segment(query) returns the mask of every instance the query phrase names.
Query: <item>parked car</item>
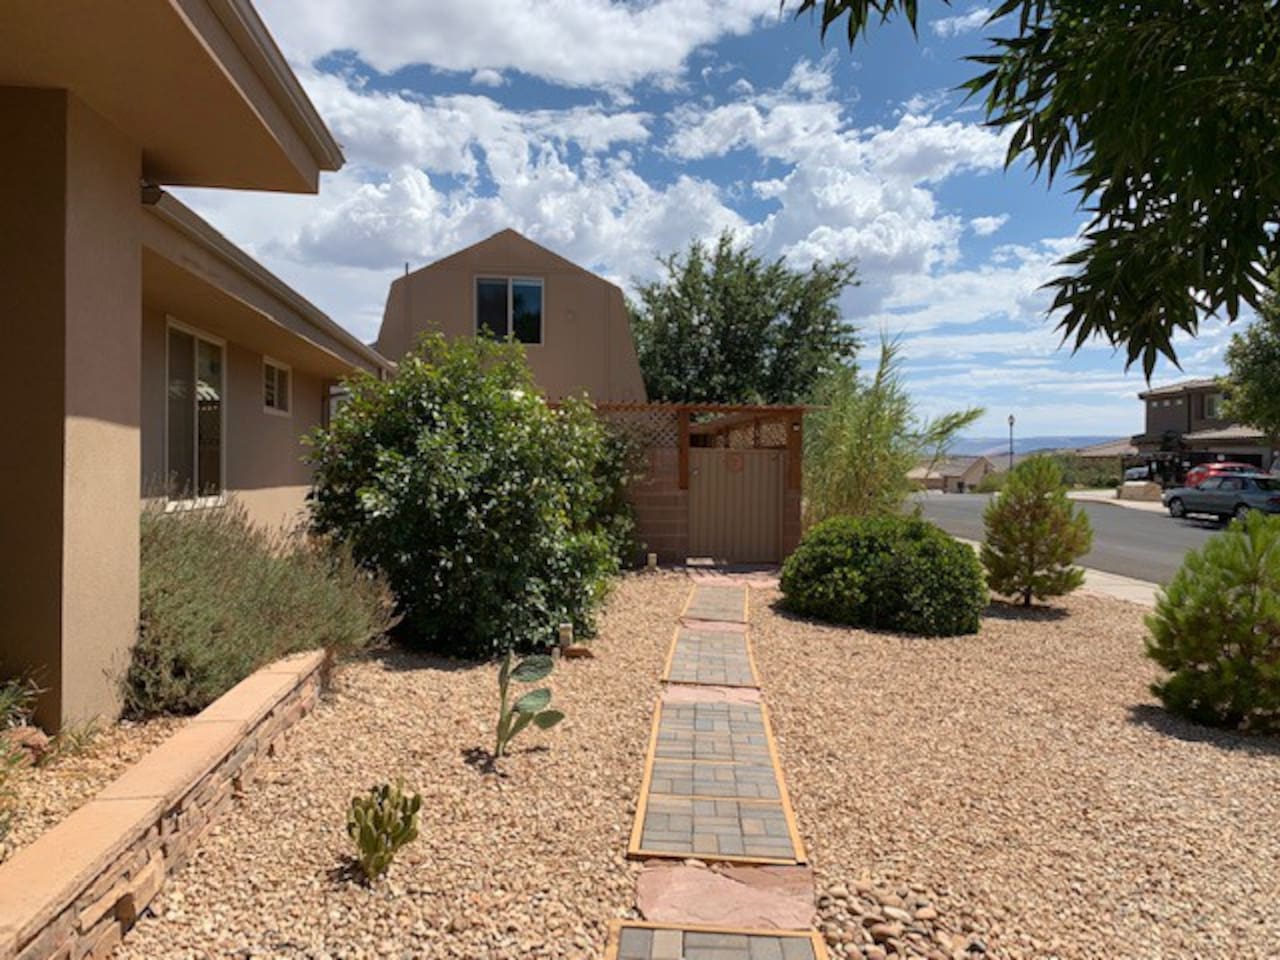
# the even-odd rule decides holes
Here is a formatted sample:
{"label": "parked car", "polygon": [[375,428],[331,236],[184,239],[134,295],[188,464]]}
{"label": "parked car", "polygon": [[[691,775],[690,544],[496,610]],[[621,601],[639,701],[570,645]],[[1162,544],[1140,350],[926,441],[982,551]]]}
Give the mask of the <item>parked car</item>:
{"label": "parked car", "polygon": [[1149,481],[1152,477],[1152,471],[1150,465],[1142,465],[1128,468],[1124,470],[1123,479],[1126,481]]}
{"label": "parked car", "polygon": [[1259,466],[1235,462],[1211,462],[1198,465],[1188,470],[1183,484],[1188,487],[1195,487],[1210,477],[1232,474],[1253,474],[1261,472]]}
{"label": "parked car", "polygon": [[1213,515],[1220,518],[1241,517],[1255,509],[1270,513],[1280,513],[1280,478],[1255,472],[1248,474],[1229,474],[1209,477],[1197,485],[1172,488],[1163,494],[1162,501],[1172,517],[1178,518],[1191,514]]}

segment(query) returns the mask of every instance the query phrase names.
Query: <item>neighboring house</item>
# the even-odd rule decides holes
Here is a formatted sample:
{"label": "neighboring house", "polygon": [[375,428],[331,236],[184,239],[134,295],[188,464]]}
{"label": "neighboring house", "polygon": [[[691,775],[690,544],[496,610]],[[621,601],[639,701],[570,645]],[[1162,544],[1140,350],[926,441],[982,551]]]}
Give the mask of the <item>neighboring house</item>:
{"label": "neighboring house", "polygon": [[958,456],[942,459],[933,464],[923,464],[908,472],[908,479],[915,485],[923,489],[953,493],[971,492],[990,474],[997,472],[996,466],[986,456]]}
{"label": "neighboring house", "polygon": [[1137,454],[1137,449],[1129,439],[1118,439],[1075,449],[1069,452],[1082,459],[1092,461],[1110,461]]}
{"label": "neighboring house", "polygon": [[1181,470],[1200,463],[1225,460],[1254,464],[1264,469],[1271,469],[1276,460],[1276,452],[1266,436],[1255,428],[1230,422],[1223,414],[1224,393],[1217,379],[1201,378],[1159,387],[1139,394],[1146,407],[1145,430],[1131,439],[1139,455],[1150,461],[1163,461]]}
{"label": "neighboring house", "polygon": [[441,331],[450,337],[471,337],[483,330],[501,339],[510,335],[524,345],[533,376],[548,398],[554,401],[585,392],[600,403],[645,402],[646,392],[635,349],[624,297],[620,288],[509,229],[397,279],[391,285],[376,346],[382,355],[398,360],[424,331]]}
{"label": "neighboring house", "polygon": [[6,548],[0,578],[0,671],[32,674],[46,690],[36,716],[47,728],[114,715],[119,708],[119,680],[138,630],[140,495],[164,497],[176,507],[211,507],[233,492],[259,522],[279,524],[297,515],[310,480],[298,438],[323,419],[330,383],[356,370],[383,371],[388,362],[345,332],[160,188],[177,185],[314,193],[320,171],[340,168],[342,154],[247,0],[96,0],[92,4],[12,0],[0,6],[0,118],[5,134],[0,167],[0,301],[10,360],[0,381],[0,542]]}

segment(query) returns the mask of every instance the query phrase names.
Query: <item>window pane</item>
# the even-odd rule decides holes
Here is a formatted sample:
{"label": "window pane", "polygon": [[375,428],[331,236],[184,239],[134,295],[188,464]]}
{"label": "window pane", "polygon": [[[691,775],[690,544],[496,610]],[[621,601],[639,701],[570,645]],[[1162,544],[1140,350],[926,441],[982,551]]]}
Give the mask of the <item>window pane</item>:
{"label": "window pane", "polygon": [[282,368],[276,368],[276,390],[277,394],[276,403],[278,409],[287,413],[290,405],[289,370]]}
{"label": "window pane", "polygon": [[263,366],[264,374],[264,405],[269,408],[274,408],[276,405],[276,387],[275,380],[276,368],[265,362]]}
{"label": "window pane", "polygon": [[507,280],[485,280],[477,280],[477,333],[487,330],[496,339],[504,339],[508,336],[507,313]]}
{"label": "window pane", "polygon": [[193,382],[195,341],[192,336],[176,329],[170,329],[168,333],[168,364],[167,403],[168,407],[167,448],[168,495],[172,497],[192,496],[194,489],[194,433]]}
{"label": "window pane", "polygon": [[197,377],[196,392],[198,415],[197,491],[201,497],[219,494],[222,488],[221,474],[222,378],[222,351],[220,347],[204,341],[197,341]]}
{"label": "window pane", "polygon": [[539,284],[515,281],[512,286],[513,333],[521,343],[530,344],[540,343],[542,339],[542,286]]}

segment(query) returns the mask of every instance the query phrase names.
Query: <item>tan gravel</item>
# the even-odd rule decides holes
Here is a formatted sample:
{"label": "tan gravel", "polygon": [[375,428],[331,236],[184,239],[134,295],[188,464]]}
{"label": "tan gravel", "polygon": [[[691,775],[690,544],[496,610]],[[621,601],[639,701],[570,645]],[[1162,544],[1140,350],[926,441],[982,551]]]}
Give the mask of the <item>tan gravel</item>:
{"label": "tan gravel", "polygon": [[[297,727],[282,758],[265,762],[260,780],[202,842],[192,862],[161,892],[153,908],[128,937],[118,956],[141,958],[255,956],[267,957],[576,958],[601,957],[609,919],[625,915],[634,902],[635,876],[625,854],[663,660],[690,583],[682,574],[658,573],[624,577],[606,608],[595,659],[564,662],[552,674],[553,704],[568,715],[555,730],[524,732],[496,776],[483,774],[469,758],[473,750],[491,750],[496,704],[496,668],[390,652],[345,666],[339,673],[336,694]],[[422,838],[402,852],[382,889],[369,890],[346,878],[345,808],[352,793],[398,776],[423,793]]]}
{"label": "tan gravel", "polygon": [[54,741],[57,752],[39,766],[18,769],[10,780],[16,797],[10,832],[0,844],[0,862],[72,813],[183,724],[184,719],[162,718],[139,723],[125,721],[91,732],[77,731],[60,746]]}
{"label": "tan gravel", "polygon": [[[1059,615],[998,609],[975,638],[924,640],[822,626],[789,618],[770,608],[776,592],[753,591],[752,637],[794,805],[823,891],[822,919],[837,956],[893,956],[922,908],[929,922],[911,955],[1019,957],[1056,958],[1276,958],[1280,952],[1280,742],[1212,733],[1165,716],[1146,687],[1156,671],[1143,655],[1142,610],[1119,601],[1081,596],[1064,601]],[[863,936],[885,896],[909,900],[886,921],[902,926],[899,938]],[[947,933],[946,947],[931,937],[934,927]]]}

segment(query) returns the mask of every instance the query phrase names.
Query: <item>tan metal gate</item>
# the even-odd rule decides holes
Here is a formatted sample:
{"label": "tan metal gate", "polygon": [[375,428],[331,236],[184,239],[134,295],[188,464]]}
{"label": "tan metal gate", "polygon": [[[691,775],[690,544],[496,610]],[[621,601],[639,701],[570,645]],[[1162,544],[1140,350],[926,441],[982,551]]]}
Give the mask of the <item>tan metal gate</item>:
{"label": "tan metal gate", "polygon": [[689,452],[689,554],[694,557],[709,557],[718,561],[744,563],[773,563],[781,560],[783,497],[788,452],[776,449],[733,449],[692,447]]}

